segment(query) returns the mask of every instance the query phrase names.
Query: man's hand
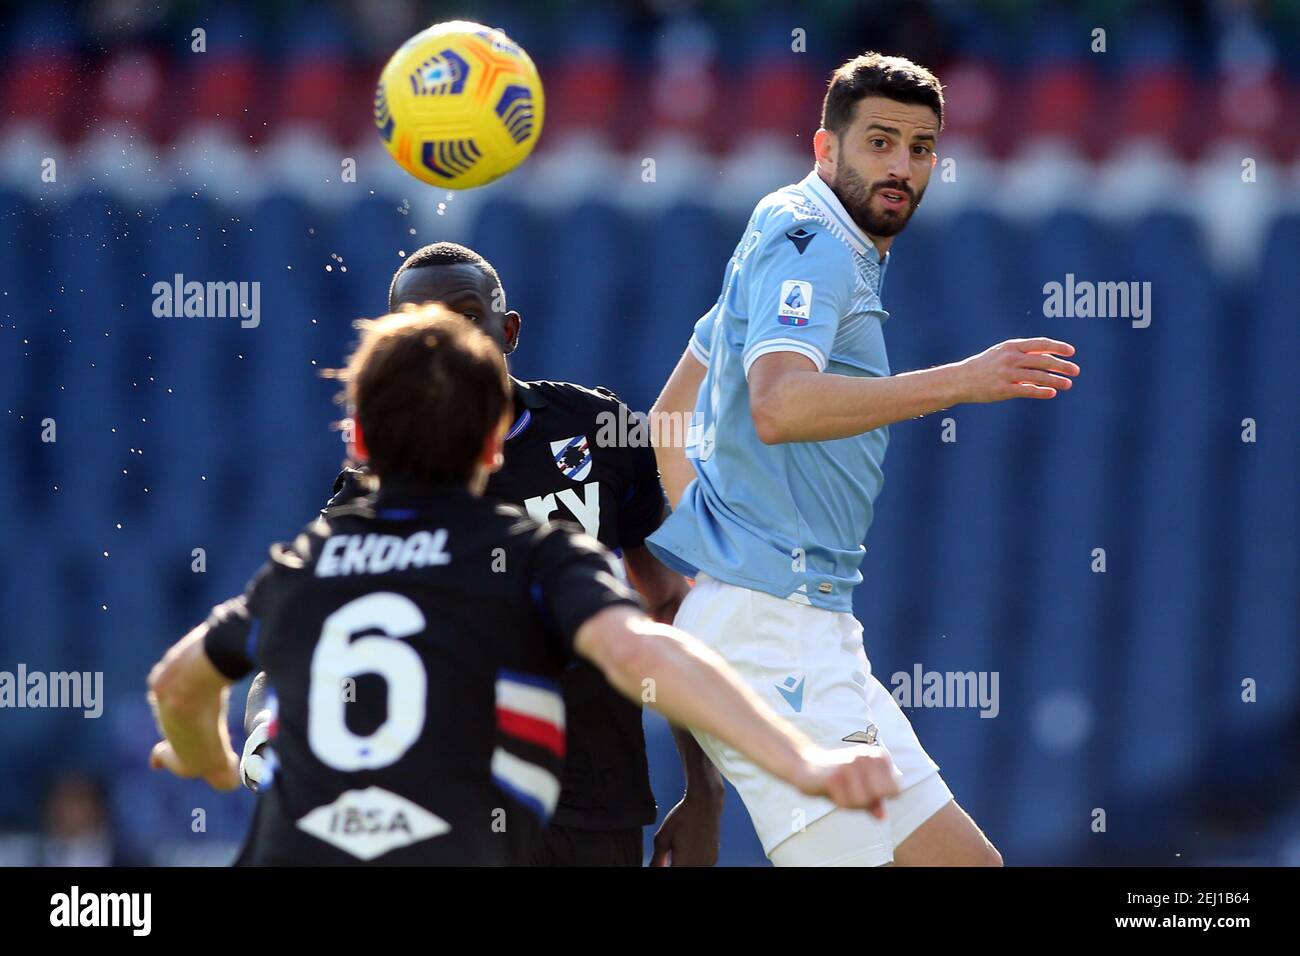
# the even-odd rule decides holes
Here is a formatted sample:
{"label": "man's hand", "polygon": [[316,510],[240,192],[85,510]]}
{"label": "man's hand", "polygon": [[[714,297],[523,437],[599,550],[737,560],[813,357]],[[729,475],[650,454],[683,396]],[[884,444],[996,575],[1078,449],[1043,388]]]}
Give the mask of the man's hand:
{"label": "man's hand", "polygon": [[1080,370],[1077,365],[1057,356],[1071,356],[1076,352],[1071,344],[1045,338],[1006,340],[977,355],[951,366],[957,376],[956,387],[958,403],[986,403],[1015,398],[1051,399],[1061,390],[1068,390],[1072,384],[1071,378],[1078,375]]}
{"label": "man's hand", "polygon": [[720,845],[720,824],[725,792],[720,785],[715,788],[696,787],[688,790],[681,801],[669,811],[654,837],[651,866],[672,866],[709,867],[716,864]]}
{"label": "man's hand", "polygon": [[796,786],[808,796],[825,796],[840,807],[865,809],[880,820],[885,818],[884,799],[898,795],[901,776],[886,751],[876,745],[832,750],[813,747],[805,755],[804,766],[796,777]]}
{"label": "man's hand", "polygon": [[200,770],[188,767],[180,759],[168,741],[163,740],[155,745],[150,755],[150,766],[154,769],[165,769],[183,779],[201,778],[216,790],[227,791],[235,789],[240,785],[239,760],[233,751],[227,751],[225,765],[206,770]]}

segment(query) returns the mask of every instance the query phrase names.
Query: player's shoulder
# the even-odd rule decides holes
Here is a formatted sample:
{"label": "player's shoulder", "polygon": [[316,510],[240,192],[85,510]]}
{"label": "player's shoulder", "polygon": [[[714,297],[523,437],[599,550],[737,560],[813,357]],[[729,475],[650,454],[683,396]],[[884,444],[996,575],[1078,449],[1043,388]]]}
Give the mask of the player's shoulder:
{"label": "player's shoulder", "polygon": [[752,231],[748,241],[759,255],[780,255],[802,262],[819,262],[837,266],[853,261],[853,251],[838,235],[822,206],[816,203],[799,184],[791,184],[767,194],[756,206],[752,220]]}
{"label": "player's shoulder", "polygon": [[755,207],[755,217],[773,224],[787,224],[828,225],[828,221],[824,211],[811,198],[798,183],[784,186],[765,195]]}
{"label": "player's shoulder", "polygon": [[816,204],[800,183],[793,182],[772,191],[758,201],[755,212],[762,212],[769,216],[788,217],[789,221],[822,222],[826,221],[826,214],[821,207]]}
{"label": "player's shoulder", "polygon": [[515,383],[530,407],[535,403],[527,400],[534,399],[536,404],[554,405],[572,409],[581,409],[588,408],[600,410],[614,408],[622,404],[621,400],[612,390],[602,386],[589,387],[569,382],[541,380]]}
{"label": "player's shoulder", "polygon": [[545,429],[548,436],[586,435],[592,452],[608,464],[635,472],[654,466],[650,447],[648,418],[642,413],[635,412],[612,390],[603,386],[588,387],[572,383],[543,381],[517,384],[538,389],[533,395],[546,397]]}
{"label": "player's shoulder", "polygon": [[602,386],[589,387],[568,382],[544,381],[517,382],[519,389],[532,413],[539,418],[549,420],[553,427],[564,433],[579,432],[584,433],[604,427],[626,427],[631,412],[615,391]]}
{"label": "player's shoulder", "polygon": [[293,575],[310,567],[320,554],[321,544],[332,534],[331,525],[338,512],[350,513],[365,503],[365,499],[359,499],[331,510],[328,515],[324,513],[310,522],[292,539],[273,543],[268,550],[268,566],[273,576]]}

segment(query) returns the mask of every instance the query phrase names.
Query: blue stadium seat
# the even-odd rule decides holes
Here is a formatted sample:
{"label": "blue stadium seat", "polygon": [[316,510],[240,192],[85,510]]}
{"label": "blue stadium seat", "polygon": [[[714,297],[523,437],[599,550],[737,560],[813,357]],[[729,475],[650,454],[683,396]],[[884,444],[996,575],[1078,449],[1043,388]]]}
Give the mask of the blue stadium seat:
{"label": "blue stadium seat", "polygon": [[1214,471],[1225,441],[1234,437],[1219,428],[1215,403],[1222,366],[1217,360],[1222,311],[1194,225],[1182,217],[1156,214],[1126,233],[1123,249],[1129,273],[1118,278],[1151,283],[1153,306],[1150,328],[1140,329],[1121,319],[1098,319],[1112,324],[1111,334],[1123,337],[1137,375],[1129,381],[1130,415],[1137,425],[1128,490],[1118,501],[1130,498],[1134,535],[1128,555],[1116,555],[1108,573],[1126,576],[1132,606],[1122,625],[1126,640],[1116,648],[1122,721],[1135,731],[1126,735],[1119,754],[1118,781],[1124,789],[1138,796],[1171,786],[1194,771],[1202,740],[1198,719],[1211,688],[1201,667],[1214,638],[1204,616],[1215,557],[1207,519],[1219,492]]}
{"label": "blue stadium seat", "polygon": [[[508,274],[493,257],[512,298],[522,271],[533,273],[523,297],[538,304],[525,313],[517,368],[531,378],[573,381],[586,386],[602,385],[622,392],[628,361],[618,342],[629,326],[628,272],[634,265],[627,253],[633,233],[626,213],[608,202],[590,200],[562,212],[547,228],[552,238],[545,242],[539,232],[533,236],[532,262],[512,266]],[[520,228],[538,228],[525,217],[520,219]]]}
{"label": "blue stadium seat", "polygon": [[733,230],[711,209],[686,201],[656,213],[621,246],[610,248],[610,255],[628,264],[631,270],[626,297],[608,323],[606,354],[624,355],[620,370],[625,399],[635,408],[649,409],[686,346],[695,321],[717,301],[730,257],[744,227]]}
{"label": "blue stadium seat", "polygon": [[[1295,330],[1295,303],[1300,300],[1300,281],[1293,266],[1300,243],[1300,215],[1280,216],[1266,240],[1252,298],[1221,312],[1218,340],[1240,340],[1243,366],[1217,415],[1221,433],[1215,449],[1229,468],[1227,482],[1217,489],[1219,507],[1230,507],[1234,522],[1220,525],[1230,544],[1232,561],[1219,563],[1212,586],[1227,593],[1226,611],[1215,634],[1221,668],[1212,698],[1227,704],[1219,713],[1223,731],[1236,746],[1273,738],[1295,714],[1295,701],[1300,698],[1300,607],[1296,599],[1296,582],[1300,580],[1300,498],[1294,489],[1300,469],[1300,404],[1297,400],[1296,369],[1300,367],[1300,341]],[[1272,758],[1251,760],[1246,772],[1253,777],[1273,773]],[[1247,678],[1257,683],[1257,703],[1243,703]],[[1255,442],[1242,441],[1247,417],[1257,424]]]}

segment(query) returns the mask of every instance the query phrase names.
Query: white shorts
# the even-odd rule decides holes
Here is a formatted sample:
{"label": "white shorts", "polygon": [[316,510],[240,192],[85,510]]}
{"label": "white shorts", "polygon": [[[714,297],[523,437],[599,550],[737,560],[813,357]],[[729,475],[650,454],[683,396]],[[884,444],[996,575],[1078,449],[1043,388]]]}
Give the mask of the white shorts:
{"label": "white shorts", "polygon": [[775,865],[880,865],[892,861],[894,848],[953,797],[893,696],[872,674],[862,642],[862,626],[851,613],[830,611],[725,583],[701,572],[673,622],[721,655],[750,687],[778,713],[822,747],[835,748],[874,742],[887,750],[902,776],[899,795],[886,802],[887,819],[881,822],[864,811],[838,809],[828,800],[808,796],[767,774],[733,748],[705,734],[694,734],[706,754],[742,797],[765,852]]}

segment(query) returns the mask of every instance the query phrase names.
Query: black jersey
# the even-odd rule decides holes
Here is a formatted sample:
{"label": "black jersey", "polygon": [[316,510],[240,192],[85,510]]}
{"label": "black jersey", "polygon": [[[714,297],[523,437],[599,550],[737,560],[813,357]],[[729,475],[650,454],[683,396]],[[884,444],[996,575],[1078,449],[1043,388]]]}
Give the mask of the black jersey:
{"label": "black jersey", "polygon": [[[522,507],[537,521],[573,521],[617,555],[639,546],[662,523],[666,506],[652,446],[646,441],[629,441],[630,413],[613,392],[566,383],[514,381],[516,419],[508,434],[503,467],[488,480],[487,495]],[[657,810],[650,784],[640,708],[615,691],[592,665],[578,660],[563,674],[562,690],[569,721],[568,750],[556,824],[588,829],[621,829],[654,823]],[[363,491],[356,472],[346,472],[338,479],[331,505],[347,501]]]}
{"label": "black jersey", "polygon": [[261,667],[273,688],[272,784],[263,790],[242,862],[252,864],[506,864],[520,861],[558,802],[567,723],[558,686],[563,670],[573,661],[572,640],[582,623],[607,606],[638,601],[618,579],[609,556],[593,539],[561,526],[544,526],[511,507],[458,490],[388,483],[375,494],[332,509],[287,545],[277,545],[245,593],[213,610],[204,646],[216,668],[233,680]]}

